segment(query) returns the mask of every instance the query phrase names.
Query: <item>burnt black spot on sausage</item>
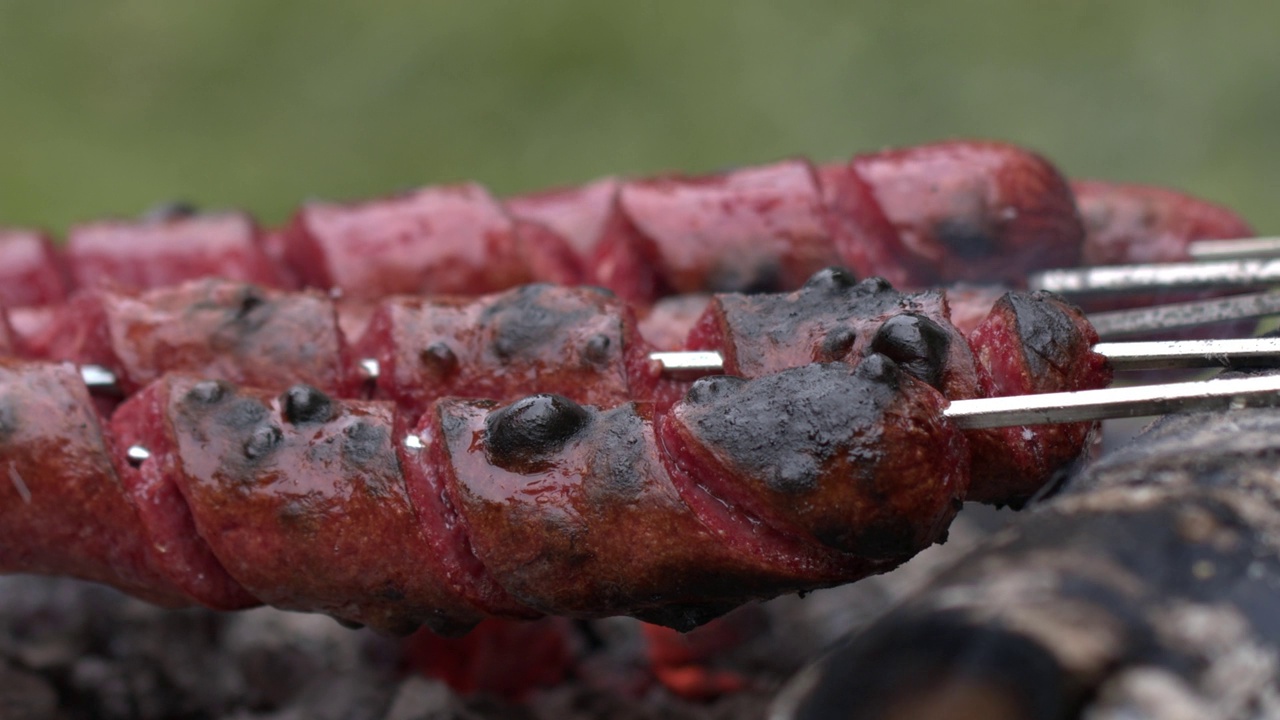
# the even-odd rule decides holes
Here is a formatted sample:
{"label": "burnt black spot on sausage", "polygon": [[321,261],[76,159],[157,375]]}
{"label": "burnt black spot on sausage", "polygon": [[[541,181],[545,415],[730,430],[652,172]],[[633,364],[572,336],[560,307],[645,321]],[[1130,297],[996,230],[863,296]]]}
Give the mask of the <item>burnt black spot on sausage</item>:
{"label": "burnt black spot on sausage", "polygon": [[284,395],[284,416],[287,422],[296,425],[327,422],[332,416],[333,410],[332,400],[324,393],[318,389],[309,385],[301,384],[291,387]]}
{"label": "burnt black spot on sausage", "polygon": [[900,386],[902,371],[892,360],[879,353],[872,353],[864,358],[856,367],[854,371],[855,375],[868,381],[880,384],[897,392]]}
{"label": "burnt black spot on sausage", "polygon": [[559,395],[541,394],[525,398],[491,414],[486,420],[485,441],[487,458],[495,465],[513,472],[530,472],[538,469],[545,458],[557,452],[589,423],[591,416],[585,408]]}
{"label": "burnt black spot on sausage", "polygon": [[419,353],[420,363],[437,377],[442,379],[453,373],[458,366],[458,359],[453,350],[444,341],[437,341],[429,345]]}
{"label": "burnt black spot on sausage", "polygon": [[857,334],[853,329],[845,327],[838,327],[827,334],[820,345],[817,360],[828,362],[839,361],[850,351],[857,338]]}
{"label": "burnt black spot on sausage", "polygon": [[217,414],[218,423],[230,428],[243,431],[249,431],[255,428],[265,421],[270,415],[268,408],[258,401],[250,398],[237,398],[227,407]]}
{"label": "burnt black spot on sausage", "polygon": [[573,329],[591,310],[585,307],[569,310],[551,305],[556,299],[554,294],[563,290],[544,284],[536,284],[522,287],[508,293],[482,313],[482,322],[493,330],[491,348],[498,359],[507,360],[527,354]]}
{"label": "burnt black spot on sausage", "polygon": [[263,425],[256,428],[245,442],[243,446],[244,457],[252,461],[263,459],[283,442],[283,433],[280,427],[275,425]]}
{"label": "burnt black spot on sausage", "polygon": [[775,261],[762,260],[755,263],[746,262],[721,264],[712,269],[707,277],[705,289],[714,292],[737,292],[747,294],[774,292],[785,290],[782,271]]}
{"label": "burnt black spot on sausage", "polygon": [[806,281],[804,288],[825,291],[842,291],[853,287],[857,281],[853,273],[842,267],[831,266],[818,271]]}
{"label": "burnt black spot on sausage", "polygon": [[896,362],[905,372],[941,390],[950,348],[950,339],[945,330],[933,320],[918,314],[908,313],[890,318],[879,329],[870,344],[871,350],[882,354]]}
{"label": "burnt black spot on sausage", "polygon": [[591,363],[599,365],[603,365],[607,363],[610,357],[610,352],[612,345],[612,340],[607,334],[596,334],[588,340],[583,350],[583,356]]}
{"label": "burnt black spot on sausage", "polygon": [[885,278],[878,276],[874,276],[866,279],[859,282],[856,287],[862,292],[866,294],[872,295],[890,292],[895,292],[890,282]]}
{"label": "burnt black spot on sausage", "polygon": [[244,320],[250,316],[253,312],[265,304],[266,300],[257,288],[247,287],[241,294],[239,301],[235,309],[234,316],[235,320]]}
{"label": "burnt black spot on sausage", "polygon": [[446,437],[454,437],[464,432],[467,426],[467,421],[464,416],[442,411],[439,414],[441,432]]}
{"label": "burnt black spot on sausage", "polygon": [[246,340],[262,330],[270,322],[276,306],[263,293],[259,288],[252,286],[244,286],[240,291],[234,303],[224,309],[225,319],[210,337],[210,342],[214,347],[224,350],[239,348]]}
{"label": "burnt black spot on sausage", "polygon": [[753,338],[767,337],[783,345],[800,341],[794,329],[807,323],[820,324],[827,327],[836,327],[901,311],[905,307],[928,301],[926,297],[918,297],[897,292],[884,279],[876,277],[857,282],[838,268],[829,268],[816,274],[803,289],[782,298],[756,298],[739,295],[721,296],[718,300],[735,335]]}
{"label": "burnt black spot on sausage", "polygon": [[933,229],[935,238],[961,260],[973,260],[989,258],[1001,248],[998,240],[989,228],[969,220],[954,218],[948,218],[935,223]]}
{"label": "burnt black spot on sausage", "polygon": [[15,403],[8,396],[0,396],[0,442],[6,442],[18,431],[19,425]]}
{"label": "burnt black spot on sausage", "polygon": [[141,218],[144,223],[161,223],[190,218],[199,213],[199,208],[192,202],[185,200],[171,200],[154,205],[143,214]]}
{"label": "burnt black spot on sausage", "polygon": [[602,286],[590,285],[581,286],[582,289],[594,292],[612,300],[617,297],[616,293],[610,289]]}
{"label": "burnt black spot on sausage", "polygon": [[1013,310],[1018,334],[1021,339],[1029,369],[1033,375],[1041,375],[1052,369],[1067,367],[1071,364],[1073,356],[1085,341],[1075,324],[1066,312],[1058,303],[1056,296],[1042,291],[1030,294],[1017,292],[1007,294],[1004,298],[1009,302]]}
{"label": "burnt black spot on sausage", "polygon": [[746,381],[740,377],[720,375],[704,377],[696,380],[687,392],[684,401],[689,404],[701,404],[710,402],[719,397],[733,392]]}
{"label": "burnt black spot on sausage", "polygon": [[231,389],[226,383],[218,381],[205,381],[197,384],[190,389],[184,397],[184,401],[189,404],[206,405],[217,404],[227,397]]}
{"label": "burnt black spot on sausage", "polygon": [[345,428],[343,432],[343,454],[347,460],[358,465],[366,465],[389,447],[389,433],[385,427],[380,427],[364,421],[358,421]]}
{"label": "burnt black spot on sausage", "polygon": [[837,454],[857,455],[859,462],[874,462],[883,449],[873,447],[884,419],[883,412],[896,396],[896,368],[882,356],[872,355],[853,370],[843,364],[813,364],[751,381],[750,393],[743,382],[698,404],[685,405],[683,419],[700,444],[731,460],[733,473],[761,482],[772,491],[788,495],[802,495],[816,489],[825,463]]}

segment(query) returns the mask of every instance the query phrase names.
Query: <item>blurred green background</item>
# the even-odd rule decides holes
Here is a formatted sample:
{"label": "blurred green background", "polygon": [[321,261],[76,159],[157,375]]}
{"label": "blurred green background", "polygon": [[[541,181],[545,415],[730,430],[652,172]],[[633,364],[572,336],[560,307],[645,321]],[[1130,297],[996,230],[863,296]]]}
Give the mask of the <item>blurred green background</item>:
{"label": "blurred green background", "polygon": [[1235,206],[1263,232],[1280,233],[1280,210],[1272,195],[1280,183],[1280,2],[836,2],[721,2],[615,3],[587,0],[319,3],[242,0],[215,2],[32,2],[0,1],[0,224],[45,226],[60,231],[74,222],[105,215],[131,215],[163,200],[188,199],[206,207],[245,206],[274,224],[305,198],[360,198],[429,183],[476,179],[503,193],[577,182],[608,173],[639,174],[665,169],[707,170],[801,154],[824,160],[887,146],[960,136],[1006,139],[1042,150],[1070,174],[1173,185]]}

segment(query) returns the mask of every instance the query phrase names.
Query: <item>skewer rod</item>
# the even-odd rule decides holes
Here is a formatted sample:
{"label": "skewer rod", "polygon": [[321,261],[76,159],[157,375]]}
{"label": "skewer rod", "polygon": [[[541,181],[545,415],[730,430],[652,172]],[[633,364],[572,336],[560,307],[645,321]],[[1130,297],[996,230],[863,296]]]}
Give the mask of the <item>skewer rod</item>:
{"label": "skewer rod", "polygon": [[1138,309],[1091,313],[1088,319],[1101,338],[1110,338],[1141,333],[1199,326],[1227,321],[1262,317],[1280,313],[1280,290],[1156,306]]}
{"label": "skewer rod", "polygon": [[1249,338],[1239,339],[1190,340],[1114,343],[1097,343],[1092,350],[1106,357],[1116,371],[1168,368],[1196,368],[1229,367],[1254,364],[1250,361],[1270,360],[1272,364],[1280,366],[1280,338]]}
{"label": "skewer rod", "polygon": [[1076,392],[960,400],[951,403],[943,413],[963,429],[972,429],[1027,425],[1051,424],[1154,415],[1185,411],[1205,411],[1280,406],[1280,375],[1262,375],[1251,377],[1102,389]]}
{"label": "skewer rod", "polygon": [[1251,258],[1280,257],[1280,237],[1255,238],[1193,241],[1187,247],[1190,257],[1195,260],[1217,260]]}
{"label": "skewer rod", "polygon": [[1250,259],[1225,261],[1123,265],[1051,270],[1032,275],[1028,284],[1034,289],[1043,289],[1066,295],[1082,295],[1177,290],[1263,287],[1280,283],[1280,259]]}

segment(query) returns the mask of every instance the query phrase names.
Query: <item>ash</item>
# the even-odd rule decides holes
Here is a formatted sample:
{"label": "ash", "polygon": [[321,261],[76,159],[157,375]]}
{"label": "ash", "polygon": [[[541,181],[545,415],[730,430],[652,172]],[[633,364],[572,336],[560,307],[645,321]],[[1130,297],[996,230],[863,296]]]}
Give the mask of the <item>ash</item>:
{"label": "ash", "polygon": [[[766,718],[769,702],[786,679],[842,636],[867,624],[1005,519],[986,509],[972,508],[958,518],[947,544],[934,547],[893,573],[845,587],[743,607],[722,621],[739,632],[737,641],[699,661],[701,666],[742,679],[742,689],[700,701],[679,697],[654,678],[640,623],[624,618],[570,624],[574,643],[568,677],[551,687],[537,689],[516,700],[479,693],[463,697],[444,683],[406,669],[401,640],[343,627],[326,617],[261,609],[238,613],[160,609],[101,586],[64,579],[17,576],[0,577],[0,720],[167,718],[201,720],[452,720],[590,718],[702,720]],[[519,645],[503,651],[520,655]]]}

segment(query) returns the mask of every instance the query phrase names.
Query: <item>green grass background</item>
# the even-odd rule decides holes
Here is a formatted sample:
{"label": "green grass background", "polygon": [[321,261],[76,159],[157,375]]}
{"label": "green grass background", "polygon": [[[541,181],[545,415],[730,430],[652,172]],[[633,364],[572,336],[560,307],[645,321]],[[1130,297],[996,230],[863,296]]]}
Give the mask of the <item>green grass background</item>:
{"label": "green grass background", "polygon": [[826,160],[883,147],[967,135],[1025,143],[1053,157],[1069,174],[1173,185],[1237,207],[1263,232],[1280,233],[1280,3],[981,0],[973,2],[765,2],[704,0],[659,3],[580,0],[328,3],[268,1],[0,0],[0,224],[64,227],[97,216],[134,214],[160,201],[183,198],[208,207],[245,206],[274,224],[305,198],[360,198],[429,183],[476,179],[503,193],[582,181],[602,174],[714,169],[800,154]]}

